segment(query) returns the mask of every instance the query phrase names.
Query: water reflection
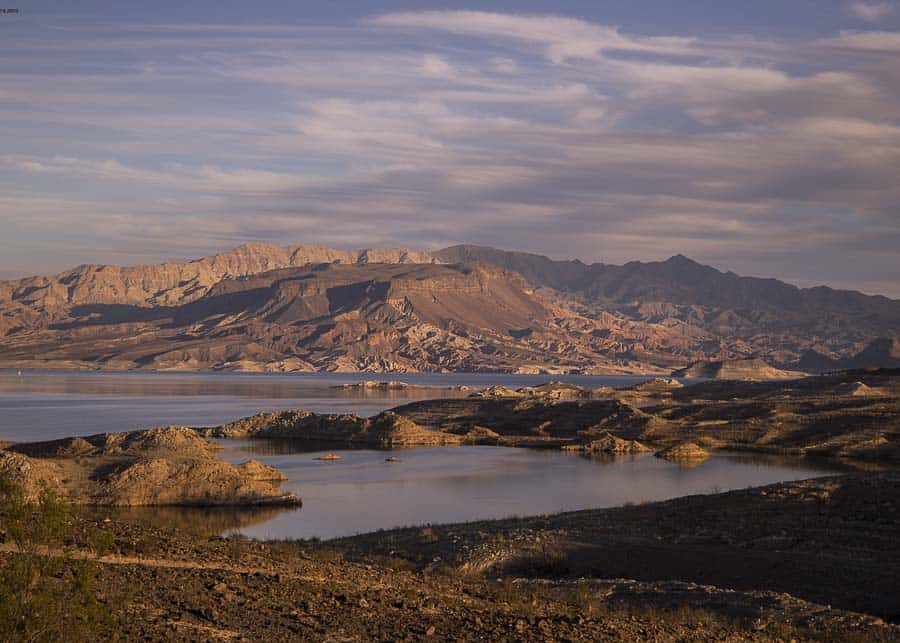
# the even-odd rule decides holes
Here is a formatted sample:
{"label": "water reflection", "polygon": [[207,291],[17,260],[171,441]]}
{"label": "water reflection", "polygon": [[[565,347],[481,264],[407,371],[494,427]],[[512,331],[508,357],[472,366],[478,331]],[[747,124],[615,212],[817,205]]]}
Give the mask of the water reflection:
{"label": "water reflection", "polygon": [[266,523],[282,512],[300,511],[296,508],[264,507],[168,507],[133,507],[107,508],[87,512],[102,518],[109,517],[116,520],[133,521],[152,526],[172,527],[200,537],[209,537],[238,529]]}
{"label": "water reflection", "polygon": [[836,467],[796,459],[749,456],[716,455],[689,470],[646,453],[601,458],[551,451],[475,446],[404,449],[399,462],[385,462],[385,451],[359,450],[335,451],[344,458],[336,463],[315,460],[323,451],[297,450],[296,445],[280,444],[276,447],[263,441],[240,441],[225,449],[222,457],[237,462],[252,456],[283,471],[289,478],[281,487],[302,497],[304,506],[296,512],[275,514],[269,521],[241,527],[238,531],[255,538],[328,538],[405,525],[465,521],[613,506],[651,501],[827,475],[838,471]]}
{"label": "water reflection", "polygon": [[325,451],[310,451],[307,445],[275,441],[235,441],[222,452],[226,459],[237,463],[251,456],[284,471],[290,479],[281,486],[302,496],[302,508],[253,507],[241,508],[138,507],[97,510],[101,515],[140,521],[151,525],[176,527],[204,537],[237,532],[260,539],[330,538],[394,527],[531,515],[662,500],[691,494],[716,492],[837,473],[842,467],[829,463],[814,463],[790,457],[749,454],[717,454],[690,470],[645,453],[602,457],[498,447],[446,447],[405,449],[398,462],[385,462],[385,451],[363,450],[341,450],[342,461],[330,462],[315,459]]}
{"label": "water reflection", "polygon": [[273,399],[288,399],[306,396],[324,396],[338,398],[414,399],[434,396],[436,392],[425,389],[394,389],[386,390],[359,388],[343,389],[345,385],[367,380],[385,382],[398,380],[419,386],[443,389],[440,395],[455,396],[467,395],[466,391],[454,391],[452,387],[467,386],[476,388],[497,385],[516,387],[540,384],[552,379],[571,382],[590,387],[607,386],[626,386],[649,378],[632,376],[546,376],[491,374],[447,374],[316,373],[274,374],[220,373],[24,371],[20,377],[16,371],[0,370],[0,392],[133,396],[220,396]]}
{"label": "water reflection", "polygon": [[[269,508],[140,508],[121,510],[134,517],[214,533],[236,529],[256,538],[327,538],[404,525],[473,520],[611,506],[825,475],[838,471],[837,467],[788,458],[718,455],[689,470],[646,454],[602,459],[548,451],[477,446],[406,449],[399,462],[385,462],[385,451],[337,451],[344,458],[338,462],[317,461],[310,445],[275,441],[222,441],[224,458],[237,462],[253,457],[282,470],[289,478],[281,487],[300,496],[305,504],[298,511]],[[379,391],[333,388],[363,378],[360,374],[324,375],[257,375],[121,373],[27,373],[21,377],[9,372],[0,375],[0,439],[26,441],[173,424],[208,427],[265,410],[300,408],[321,412],[350,412],[368,416],[406,400],[435,397],[431,390]],[[539,384],[550,378],[543,376],[475,375],[364,375],[365,379],[400,379],[414,384],[477,387],[497,384],[512,387]],[[569,376],[556,378],[590,387],[627,385],[646,378]],[[441,395],[466,395],[463,391],[444,390]]]}
{"label": "water reflection", "polygon": [[[20,377],[13,371],[0,371],[0,439],[16,441],[41,440],[169,425],[208,426],[221,424],[265,410],[305,409],[317,412],[342,412],[368,416],[409,401],[428,398],[466,396],[467,392],[447,387],[467,386],[473,388],[495,385],[517,387],[542,383],[549,377],[494,374],[237,374],[115,372],[57,372],[27,371]],[[558,378],[589,387],[629,385],[647,378],[616,376],[562,376]],[[400,390],[342,389],[341,385],[357,382],[363,379],[383,381],[402,380],[411,384],[441,388],[415,388]]]}

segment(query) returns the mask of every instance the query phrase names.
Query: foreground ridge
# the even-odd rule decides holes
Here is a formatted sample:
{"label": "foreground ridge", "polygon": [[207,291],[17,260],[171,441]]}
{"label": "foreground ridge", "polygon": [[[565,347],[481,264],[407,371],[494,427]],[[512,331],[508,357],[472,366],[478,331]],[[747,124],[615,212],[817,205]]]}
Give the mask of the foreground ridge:
{"label": "foreground ridge", "polygon": [[[812,640],[858,636],[865,640],[888,641],[900,635],[897,624],[895,542],[900,484],[895,474],[856,474],[618,509],[579,512],[546,517],[397,530],[322,543],[262,543],[180,530],[174,526],[152,527],[115,517],[98,523],[115,534],[115,553],[98,561],[97,586],[106,598],[128,590],[134,598],[116,614],[119,631],[128,638],[179,640],[281,640],[295,638],[326,640],[631,640]],[[0,564],[17,555],[9,546],[0,547]],[[683,519],[687,515],[702,516],[704,521]],[[790,548],[781,533],[790,533]]]}

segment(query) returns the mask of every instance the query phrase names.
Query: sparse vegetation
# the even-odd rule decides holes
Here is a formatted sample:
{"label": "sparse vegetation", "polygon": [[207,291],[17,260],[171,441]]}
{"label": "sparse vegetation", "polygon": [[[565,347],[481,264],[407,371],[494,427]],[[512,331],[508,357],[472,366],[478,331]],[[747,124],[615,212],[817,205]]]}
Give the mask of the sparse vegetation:
{"label": "sparse vegetation", "polygon": [[[94,590],[94,580],[97,567],[94,558],[106,555],[113,547],[112,534],[96,528],[85,529],[82,533],[76,533],[68,504],[56,496],[46,485],[42,486],[36,498],[28,497],[21,487],[5,479],[0,479],[0,531],[9,550],[0,561],[0,640],[12,642],[21,641],[71,641],[110,640],[116,638],[115,619],[112,608],[98,598]],[[76,538],[89,549],[90,557],[74,555],[71,546]]]}

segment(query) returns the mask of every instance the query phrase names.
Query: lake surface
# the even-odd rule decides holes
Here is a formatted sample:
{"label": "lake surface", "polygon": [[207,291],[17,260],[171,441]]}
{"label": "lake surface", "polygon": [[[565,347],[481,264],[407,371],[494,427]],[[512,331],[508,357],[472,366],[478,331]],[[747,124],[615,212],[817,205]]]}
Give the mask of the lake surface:
{"label": "lake surface", "polygon": [[[314,459],[323,452],[310,452],[286,442],[256,441],[221,441],[223,458],[235,462],[253,458],[281,469],[289,478],[281,488],[298,494],[304,502],[301,509],[218,509],[154,508],[122,511],[134,517],[186,527],[207,533],[237,531],[256,538],[327,538],[414,524],[452,522],[615,506],[825,475],[838,471],[835,467],[782,458],[717,455],[696,467],[686,468],[646,455],[600,460],[562,452],[474,446],[408,449],[390,452],[369,450],[337,451],[344,459],[333,463]],[[194,426],[216,425],[265,410],[299,408],[322,412],[350,412],[368,416],[413,399],[466,395],[465,391],[423,390],[380,392],[334,388],[364,379],[399,380],[421,385],[485,387],[497,384],[514,387],[544,383],[551,377],[468,374],[371,375],[367,374],[281,375],[136,373],[0,372],[0,438],[20,442],[175,424]],[[588,387],[629,385],[648,378],[593,376],[553,376]],[[389,463],[384,459],[393,453],[401,462]]]}
{"label": "lake surface", "polygon": [[416,385],[449,387],[466,386],[477,388],[498,385],[517,387],[541,384],[551,379],[569,382],[592,388],[602,386],[627,386],[650,378],[627,376],[541,376],[485,374],[258,374],[26,371],[19,377],[15,371],[0,371],[0,440],[31,441],[169,425],[214,426],[266,410],[304,409],[316,412],[344,412],[368,416],[415,399],[468,395],[465,391],[420,389],[392,391],[343,390],[339,386],[364,380],[390,381],[399,380]]}
{"label": "lake surface", "polygon": [[[480,446],[420,448],[389,451],[359,450],[329,451],[343,456],[341,461],[321,461],[314,459],[323,452],[292,451],[289,444],[258,440],[250,441],[219,441],[226,446],[222,456],[235,463],[252,457],[281,470],[290,478],[281,487],[302,497],[303,508],[260,515],[246,514],[236,531],[259,539],[331,538],[392,527],[542,514],[668,499],[693,494],[728,490],[827,475],[837,470],[794,460],[717,454],[698,466],[686,468],[647,454],[606,459],[596,459],[559,451]],[[385,462],[386,456],[398,457],[401,462]]]}

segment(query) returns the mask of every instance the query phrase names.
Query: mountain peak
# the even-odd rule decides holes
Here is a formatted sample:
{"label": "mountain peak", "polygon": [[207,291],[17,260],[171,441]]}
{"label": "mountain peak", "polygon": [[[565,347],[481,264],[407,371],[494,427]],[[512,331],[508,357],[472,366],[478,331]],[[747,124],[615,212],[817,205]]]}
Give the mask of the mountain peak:
{"label": "mountain peak", "polygon": [[706,269],[711,267],[700,263],[680,253],[670,257],[662,263],[666,265],[679,266],[684,266],[697,267]]}

